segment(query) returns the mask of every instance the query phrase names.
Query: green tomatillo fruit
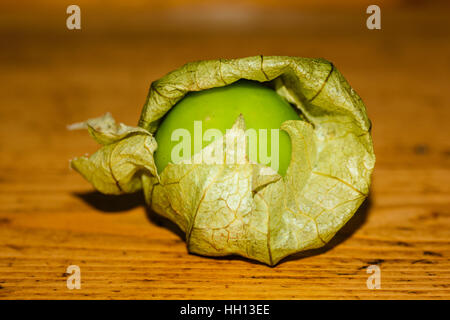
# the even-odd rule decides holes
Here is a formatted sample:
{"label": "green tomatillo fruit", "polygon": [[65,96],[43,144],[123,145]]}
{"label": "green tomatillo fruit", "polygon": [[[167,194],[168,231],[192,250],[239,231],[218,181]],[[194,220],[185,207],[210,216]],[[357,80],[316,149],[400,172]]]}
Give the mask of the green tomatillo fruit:
{"label": "green tomatillo fruit", "polygon": [[[283,98],[270,88],[257,82],[245,80],[240,80],[230,85],[197,92],[191,92],[182,99],[170,110],[162,121],[155,135],[158,147],[155,153],[155,162],[158,172],[162,172],[168,163],[173,161],[178,154],[174,154],[174,148],[177,144],[186,143],[180,139],[189,139],[186,144],[190,150],[181,150],[183,158],[188,159],[215,140],[213,139],[205,139],[202,135],[210,129],[218,129],[224,136],[227,129],[230,129],[240,114],[244,117],[247,130],[253,130],[255,139],[247,143],[247,155],[249,151],[249,146],[254,153],[251,153],[251,160],[271,167],[282,175],[286,173],[291,157],[291,143],[288,134],[280,129],[282,122],[289,120],[300,120],[299,116],[291,105]],[[187,136],[180,136],[175,133],[181,129],[188,133]]]}
{"label": "green tomatillo fruit", "polygon": [[349,220],[368,196],[375,159],[371,134],[371,125],[363,101],[332,62],[321,59],[279,56],[256,56],[234,59],[218,59],[188,63],[152,82],[137,127],[116,122],[110,114],[71,125],[70,129],[86,128],[90,134],[101,146],[93,155],[74,158],[70,165],[102,193],[117,195],[142,191],[146,202],[152,211],[172,221],[184,232],[188,251],[199,255],[212,256],[238,255],[274,266],[284,258],[295,253],[324,246]]}

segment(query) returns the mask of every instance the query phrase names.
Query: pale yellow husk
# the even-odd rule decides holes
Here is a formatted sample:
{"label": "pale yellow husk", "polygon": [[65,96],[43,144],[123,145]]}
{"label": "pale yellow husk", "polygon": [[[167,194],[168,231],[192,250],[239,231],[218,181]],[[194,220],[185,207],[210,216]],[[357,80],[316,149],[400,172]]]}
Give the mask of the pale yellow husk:
{"label": "pale yellow husk", "polygon": [[[202,61],[187,64],[165,76],[152,84],[137,128],[121,124],[117,125],[109,114],[74,127],[87,127],[91,135],[104,146],[89,158],[83,157],[75,159],[71,162],[73,168],[79,172],[101,192],[109,194],[128,193],[143,189],[147,203],[154,211],[176,223],[186,234],[187,247],[190,252],[210,256],[239,255],[271,265],[278,263],[282,258],[300,251],[321,247],[328,242],[345,223],[351,218],[368,194],[375,160],[369,122],[363,102],[335,67],[327,60],[292,57],[258,56],[239,59]],[[153,136],[162,117],[187,93],[230,84],[242,78],[270,83],[277,92],[298,108],[305,120],[287,121],[280,128],[288,132],[292,145],[292,157],[290,165],[284,178],[265,166],[247,161],[237,164],[186,163],[170,164],[158,175],[153,156],[157,144]],[[214,145],[221,144],[225,147],[224,157],[230,156],[232,149],[221,139],[202,150],[203,160],[209,156]],[[236,135],[244,134],[245,118],[239,116],[230,132]]]}

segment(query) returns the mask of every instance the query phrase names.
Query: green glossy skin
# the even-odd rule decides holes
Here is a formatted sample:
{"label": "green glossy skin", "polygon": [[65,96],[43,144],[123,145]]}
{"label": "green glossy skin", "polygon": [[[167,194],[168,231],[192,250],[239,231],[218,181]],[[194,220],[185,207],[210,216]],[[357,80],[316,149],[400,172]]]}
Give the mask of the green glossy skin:
{"label": "green glossy skin", "polygon": [[[285,120],[300,120],[299,116],[290,104],[273,90],[257,82],[241,80],[230,85],[197,92],[190,92],[170,110],[161,123],[156,133],[155,137],[158,144],[158,148],[155,153],[155,163],[160,173],[171,160],[171,150],[180,141],[171,141],[172,131],[181,128],[187,129],[194,137],[194,120],[202,120],[203,134],[207,129],[214,128],[219,129],[223,134],[232,126],[241,113],[244,117],[246,129],[268,129],[268,144],[267,149],[270,156],[270,129],[278,129]],[[281,175],[285,174],[291,159],[291,144],[289,136],[285,131],[279,130],[279,167],[278,171]],[[203,140],[203,148],[212,142]],[[194,144],[191,142],[191,154],[194,155]],[[259,161],[259,149],[258,151],[258,163]]]}

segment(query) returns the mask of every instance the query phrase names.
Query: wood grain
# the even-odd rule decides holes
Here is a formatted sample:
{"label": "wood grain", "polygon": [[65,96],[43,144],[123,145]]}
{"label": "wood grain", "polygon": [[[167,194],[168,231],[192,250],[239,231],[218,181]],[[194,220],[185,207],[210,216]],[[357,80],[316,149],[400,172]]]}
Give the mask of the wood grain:
{"label": "wood grain", "polygon": [[[65,5],[47,1],[40,5],[30,2],[26,8],[9,1],[1,4],[0,96],[0,299],[329,299],[450,299],[450,106],[448,73],[450,69],[450,28],[445,8],[435,7],[394,5],[383,11],[382,30],[370,31],[365,28],[365,2],[344,9],[332,7],[317,9],[249,4],[243,8],[232,5],[217,8],[213,6],[176,4],[164,8],[146,7],[138,1],[128,5],[113,2],[106,8],[95,2],[80,1],[82,9],[82,31],[68,31],[65,27]],[[188,254],[182,236],[173,226],[146,210],[141,194],[109,198],[97,193],[67,165],[69,159],[98,149],[85,132],[68,132],[65,125],[110,112],[119,120],[132,125],[137,122],[150,82],[188,61],[208,58],[249,56],[259,54],[322,57],[332,60],[365,101],[373,126],[373,135],[377,161],[370,197],[354,217],[326,247],[289,258],[272,268],[239,258],[214,259]],[[65,269],[72,263],[81,267],[82,286],[81,290],[67,290]],[[368,290],[366,267],[373,264],[381,267],[381,290]]]}

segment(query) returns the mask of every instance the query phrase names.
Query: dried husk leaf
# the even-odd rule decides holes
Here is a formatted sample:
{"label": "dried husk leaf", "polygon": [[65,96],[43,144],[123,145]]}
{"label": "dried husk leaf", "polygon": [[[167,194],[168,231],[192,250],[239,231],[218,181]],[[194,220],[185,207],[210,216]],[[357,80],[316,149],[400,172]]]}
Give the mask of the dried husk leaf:
{"label": "dried husk leaf", "polygon": [[139,127],[132,127],[121,124],[116,124],[111,115],[108,113],[103,116],[95,119],[90,119],[85,122],[70,125],[69,129],[78,129],[87,128],[92,137],[99,143],[104,146],[90,157],[81,157],[71,160],[71,167],[77,171],[99,191],[106,194],[119,194],[136,192],[142,188],[141,175],[147,175],[157,176],[157,170],[154,162],[153,155],[157,145],[156,141],[148,131]]}

